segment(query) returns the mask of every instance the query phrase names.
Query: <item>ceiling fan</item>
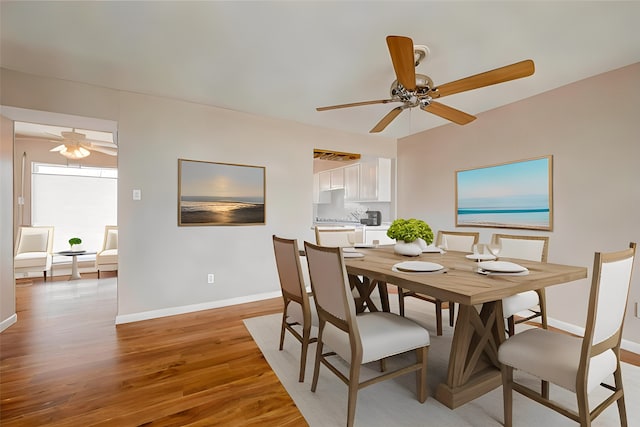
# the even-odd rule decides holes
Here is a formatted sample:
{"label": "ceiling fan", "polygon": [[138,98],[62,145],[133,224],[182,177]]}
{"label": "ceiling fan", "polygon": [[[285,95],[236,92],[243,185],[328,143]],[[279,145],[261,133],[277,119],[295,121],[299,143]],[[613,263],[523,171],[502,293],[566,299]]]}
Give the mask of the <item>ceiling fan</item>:
{"label": "ceiling fan", "polygon": [[533,60],[526,60],[444,84],[436,87],[431,78],[425,75],[416,73],[415,68],[427,55],[429,49],[425,46],[414,46],[412,39],[404,36],[387,36],[386,40],[397,79],[392,83],[390,91],[391,98],[351,103],[315,108],[320,111],[375,104],[384,104],[394,102],[399,102],[403,104],[389,111],[369,132],[374,133],[383,131],[402,111],[419,106],[422,110],[436,115],[461,125],[466,125],[477,118],[474,116],[443,104],[434,100],[442,97],[529,76],[535,72]]}
{"label": "ceiling fan", "polygon": [[62,131],[61,136],[53,135],[56,139],[49,139],[49,141],[63,143],[51,149],[50,152],[57,152],[66,157],[72,159],[79,159],[89,156],[91,151],[95,151],[112,156],[117,156],[117,146],[112,142],[93,140],[87,139],[86,134],[80,133],[74,129],[71,131]]}

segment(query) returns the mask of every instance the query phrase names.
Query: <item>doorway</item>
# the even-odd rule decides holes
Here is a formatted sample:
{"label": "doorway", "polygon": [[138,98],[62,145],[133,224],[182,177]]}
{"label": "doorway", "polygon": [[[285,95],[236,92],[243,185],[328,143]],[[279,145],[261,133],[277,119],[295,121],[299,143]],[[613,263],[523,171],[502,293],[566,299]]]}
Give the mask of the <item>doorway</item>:
{"label": "doorway", "polygon": [[[9,202],[13,207],[13,238],[10,250],[12,254],[18,225],[38,225],[30,223],[34,220],[31,203],[34,185],[31,181],[31,174],[35,169],[45,170],[42,165],[53,165],[59,168],[76,169],[85,172],[90,169],[103,170],[111,169],[117,171],[117,122],[107,120],[2,106],[2,115],[11,120],[14,128],[13,153],[13,199]],[[83,148],[88,147],[89,154],[78,157],[60,154],[65,144],[69,150],[74,149],[74,144]],[[101,240],[104,231],[104,225],[117,225],[117,206],[112,224],[104,224],[98,232]],[[9,295],[3,283],[2,295],[4,299]],[[15,279],[11,281],[14,289],[10,294],[15,297]],[[111,140],[109,145],[104,140],[106,134]],[[86,142],[77,143],[80,137],[86,138]],[[3,199],[12,195],[2,192]],[[85,265],[93,265],[93,260],[85,262]],[[11,279],[15,277],[11,268]],[[96,237],[90,237],[89,242],[93,241]],[[6,245],[6,236],[3,240],[3,245]],[[117,183],[115,189],[117,201]],[[12,266],[13,257],[9,260]],[[63,270],[53,274],[63,273]],[[5,200],[2,205],[7,205]]]}

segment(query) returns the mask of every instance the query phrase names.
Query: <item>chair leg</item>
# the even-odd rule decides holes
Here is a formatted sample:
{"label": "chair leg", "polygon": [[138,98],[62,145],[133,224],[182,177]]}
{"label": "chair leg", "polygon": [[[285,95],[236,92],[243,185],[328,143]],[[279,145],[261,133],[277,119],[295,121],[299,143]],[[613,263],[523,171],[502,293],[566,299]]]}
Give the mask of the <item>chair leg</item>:
{"label": "chair leg", "polygon": [[443,332],[442,325],[442,301],[436,299],[435,303],[436,309],[436,322],[437,336],[441,336]]}
{"label": "chair leg", "polygon": [[512,394],[513,371],[513,367],[507,366],[503,366],[502,369],[503,395],[504,421],[504,427],[512,427],[512,410],[513,398]]}
{"label": "chair leg", "polygon": [[548,399],[549,399],[549,382],[544,380],[542,380],[541,383],[541,394],[543,398]]}
{"label": "chair leg", "polygon": [[416,350],[416,354],[417,362],[421,364],[421,368],[416,372],[416,382],[417,398],[420,403],[424,403],[428,397],[427,384],[427,373],[428,347],[425,346]]}
{"label": "chair leg", "polygon": [[399,312],[400,316],[404,317],[405,315],[404,295],[404,289],[398,286],[398,296],[399,308]]}
{"label": "chair leg", "polygon": [[314,371],[311,388],[311,391],[315,393],[317,385],[319,375],[320,361],[322,357],[322,351],[323,347],[322,338],[323,325],[320,325],[319,334],[317,339],[316,352],[315,360],[314,365]]}
{"label": "chair leg", "polygon": [[577,407],[578,405],[579,422],[581,427],[591,427],[591,419],[589,407],[588,395],[586,391],[586,383],[583,388],[578,387],[578,390],[576,391]]}
{"label": "chair leg", "polygon": [[508,334],[510,337],[514,335],[515,335],[515,323],[514,316],[510,316],[507,320],[508,324]]}
{"label": "chair leg", "polygon": [[348,389],[349,387],[348,396],[347,421],[347,427],[353,427],[355,419],[355,415],[357,399],[357,395],[359,387],[360,362],[354,361],[352,356],[350,369],[349,380]]}
{"label": "chair leg", "polygon": [[310,326],[308,326],[303,329],[303,336],[301,352],[300,361],[300,365],[299,382],[304,382],[306,362],[307,360],[307,355],[310,338]]}
{"label": "chair leg", "polygon": [[537,291],[539,300],[540,313],[542,328],[544,329],[548,329],[547,315],[546,304],[546,294],[544,288]]}
{"label": "chair leg", "polygon": [[455,304],[453,301],[449,301],[449,323],[452,328],[454,326],[455,312]]}
{"label": "chair leg", "polygon": [[[627,427],[628,425],[624,395],[624,390],[622,394],[617,401],[618,410],[620,419],[620,423],[621,427]],[[614,373],[614,377],[615,385],[618,390],[623,390],[622,376],[619,361],[618,366],[616,371]]]}
{"label": "chair leg", "polygon": [[286,306],[284,312],[283,310],[283,314],[281,324],[281,330],[279,346],[279,350],[282,351],[283,349],[283,345],[285,336],[285,332],[286,326],[285,328],[286,322]]}

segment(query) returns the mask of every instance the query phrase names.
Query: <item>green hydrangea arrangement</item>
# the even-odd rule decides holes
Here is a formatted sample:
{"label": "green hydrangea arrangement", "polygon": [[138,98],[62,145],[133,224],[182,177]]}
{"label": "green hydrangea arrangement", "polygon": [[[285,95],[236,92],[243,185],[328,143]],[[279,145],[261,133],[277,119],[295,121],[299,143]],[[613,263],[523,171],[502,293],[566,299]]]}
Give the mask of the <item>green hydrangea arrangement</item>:
{"label": "green hydrangea arrangement", "polygon": [[412,218],[410,219],[397,219],[392,223],[387,232],[387,236],[398,241],[412,242],[421,237],[426,243],[428,245],[433,242],[433,232],[427,223],[422,220]]}
{"label": "green hydrangea arrangement", "polygon": [[69,238],[68,242],[72,248],[74,245],[78,245],[82,243],[82,241],[81,239],[77,237],[74,237],[70,239]]}

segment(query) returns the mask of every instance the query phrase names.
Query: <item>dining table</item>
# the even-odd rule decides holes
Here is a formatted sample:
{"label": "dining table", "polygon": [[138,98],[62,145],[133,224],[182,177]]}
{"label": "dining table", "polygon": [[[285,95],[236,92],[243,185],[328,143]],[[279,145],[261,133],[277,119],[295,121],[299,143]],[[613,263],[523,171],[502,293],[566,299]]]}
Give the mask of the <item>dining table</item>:
{"label": "dining table", "polygon": [[[381,296],[382,310],[389,311],[387,283],[442,300],[460,304],[452,339],[446,381],[438,385],[434,398],[452,410],[502,385],[500,366],[497,355],[498,348],[505,339],[505,324],[502,312],[502,298],[526,291],[538,289],[587,278],[587,267],[519,260],[498,259],[505,262],[512,262],[524,268],[525,272],[491,272],[479,268],[479,263],[468,253],[452,251],[435,251],[412,257],[395,254],[392,244],[373,248],[357,248],[357,252],[365,255],[360,257],[345,257],[345,266],[352,286],[357,287],[362,301],[361,307],[374,311],[379,310],[370,297],[372,292],[378,287]],[[397,270],[397,264],[407,261],[419,261],[438,264],[441,268],[433,271],[419,272]]]}

